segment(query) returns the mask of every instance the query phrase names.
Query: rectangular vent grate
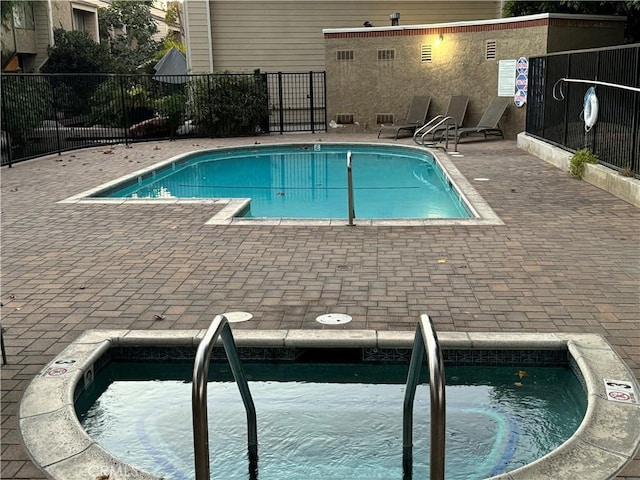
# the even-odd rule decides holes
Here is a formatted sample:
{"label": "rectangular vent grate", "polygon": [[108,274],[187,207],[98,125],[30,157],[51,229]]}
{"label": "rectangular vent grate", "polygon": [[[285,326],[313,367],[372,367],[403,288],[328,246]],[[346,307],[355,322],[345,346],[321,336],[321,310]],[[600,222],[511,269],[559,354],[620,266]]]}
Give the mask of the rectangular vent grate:
{"label": "rectangular vent grate", "polygon": [[354,51],[352,50],[339,50],[336,52],[337,56],[337,61],[352,61],[354,58]]}
{"label": "rectangular vent grate", "polygon": [[377,58],[379,61],[394,60],[395,58],[395,50],[393,49],[386,49],[382,50],[377,50]]}
{"label": "rectangular vent grate", "polygon": [[487,60],[491,60],[496,58],[496,48],[497,44],[496,40],[487,40],[485,43],[485,59]]}
{"label": "rectangular vent grate", "polygon": [[337,114],[336,117],[336,122],[339,124],[353,124],[354,122],[354,115],[352,114]]}
{"label": "rectangular vent grate", "polygon": [[391,113],[380,113],[376,114],[376,123],[379,124],[390,124],[394,123],[394,115]]}
{"label": "rectangular vent grate", "polygon": [[421,45],[421,62],[432,62],[432,45],[428,45],[425,44]]}

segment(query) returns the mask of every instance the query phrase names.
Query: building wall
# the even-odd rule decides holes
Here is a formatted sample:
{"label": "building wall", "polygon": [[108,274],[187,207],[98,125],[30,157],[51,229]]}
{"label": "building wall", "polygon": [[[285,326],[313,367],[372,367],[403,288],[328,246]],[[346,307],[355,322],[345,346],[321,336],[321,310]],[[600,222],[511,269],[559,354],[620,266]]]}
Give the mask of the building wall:
{"label": "building wall", "polygon": [[573,20],[560,18],[556,19],[551,19],[549,26],[547,52],[550,53],[580,49],[597,48],[605,46],[618,45],[623,44],[624,40],[624,20],[621,18],[617,19],[609,17],[599,21]]}
{"label": "building wall", "polygon": [[183,5],[185,28],[187,47],[187,66],[190,73],[204,73],[211,72],[213,67],[211,53],[212,55],[211,42],[211,32],[209,20],[209,3],[206,1],[190,0],[185,0]]}
{"label": "building wall", "polygon": [[37,71],[45,63],[48,58],[48,49],[53,43],[53,34],[48,1],[40,1],[33,4],[36,29],[36,56],[34,60],[34,69]]}
{"label": "building wall", "polygon": [[[215,71],[248,72],[258,68],[264,71],[281,71],[285,72],[320,71],[325,69],[324,41],[322,32],[323,28],[358,27],[365,21],[382,26],[390,25],[389,15],[393,12],[400,12],[400,25],[406,24],[499,18],[501,1],[438,1],[420,2],[408,0],[363,2],[359,1],[314,0],[286,1],[256,1],[218,0],[209,2],[210,10],[211,40],[213,51],[213,67]],[[189,31],[188,49],[192,52],[192,71],[197,72],[209,72],[208,56],[203,53],[207,47],[206,38],[202,29],[206,27],[202,16],[205,12],[201,0],[185,0],[185,6],[190,13],[185,23]]]}
{"label": "building wall", "polygon": [[[353,114],[358,125],[344,127],[339,131],[377,131],[376,115],[382,113],[391,113],[399,123],[405,118],[413,95],[430,95],[432,99],[428,118],[445,113],[449,97],[455,95],[468,95],[470,100],[463,126],[476,126],[492,98],[498,96],[498,61],[547,54],[548,19],[537,20],[455,27],[419,26],[412,28],[371,31],[364,29],[352,32],[325,33],[327,86],[327,120],[337,120],[337,114]],[[524,130],[526,107],[517,108],[512,100],[500,124],[508,138],[515,138],[516,134]],[[496,40],[496,58],[491,60],[484,59],[487,40]],[[421,62],[421,45],[432,45],[432,62]],[[337,61],[337,50],[353,50],[353,61]],[[395,50],[395,60],[378,60],[378,50]],[[439,42],[439,33],[443,33],[443,40]]]}

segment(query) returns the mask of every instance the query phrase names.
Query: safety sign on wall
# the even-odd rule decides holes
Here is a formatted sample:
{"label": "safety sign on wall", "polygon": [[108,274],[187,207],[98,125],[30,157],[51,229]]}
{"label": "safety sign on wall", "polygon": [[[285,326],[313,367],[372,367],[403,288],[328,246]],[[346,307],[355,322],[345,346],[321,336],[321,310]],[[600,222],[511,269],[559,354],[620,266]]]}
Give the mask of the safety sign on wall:
{"label": "safety sign on wall", "polygon": [[527,99],[528,77],[528,61],[526,57],[521,57],[517,60],[516,67],[516,76],[514,102],[517,107],[521,107],[526,103]]}
{"label": "safety sign on wall", "polygon": [[517,61],[515,60],[500,60],[498,63],[498,97],[512,97],[514,94],[514,83]]}
{"label": "safety sign on wall", "polygon": [[637,403],[637,398],[633,384],[631,382],[620,380],[616,380],[604,379],[606,395],[608,400],[626,403]]}

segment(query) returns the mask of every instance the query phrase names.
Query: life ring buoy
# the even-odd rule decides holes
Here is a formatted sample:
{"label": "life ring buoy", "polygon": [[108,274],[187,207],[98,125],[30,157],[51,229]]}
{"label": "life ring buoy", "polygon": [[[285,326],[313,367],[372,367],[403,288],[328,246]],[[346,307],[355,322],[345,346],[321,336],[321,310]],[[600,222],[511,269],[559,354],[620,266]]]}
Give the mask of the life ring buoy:
{"label": "life ring buoy", "polygon": [[585,127],[586,132],[590,131],[597,121],[599,105],[598,101],[594,87],[590,87],[587,91],[584,97],[583,108],[584,119]]}

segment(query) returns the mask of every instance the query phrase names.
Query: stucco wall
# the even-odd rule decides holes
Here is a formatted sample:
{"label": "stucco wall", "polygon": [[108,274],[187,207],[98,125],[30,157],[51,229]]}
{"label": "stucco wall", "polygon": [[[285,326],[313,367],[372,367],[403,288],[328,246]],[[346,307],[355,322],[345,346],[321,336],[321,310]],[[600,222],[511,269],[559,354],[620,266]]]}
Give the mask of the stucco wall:
{"label": "stucco wall", "polygon": [[624,27],[625,23],[622,19],[597,22],[583,22],[585,23],[573,22],[569,25],[567,21],[557,20],[552,22],[549,26],[547,52],[551,53],[579,49],[597,48],[602,47],[622,44],[624,40]]}
{"label": "stucco wall", "polygon": [[[402,121],[406,116],[413,95],[430,95],[432,100],[428,118],[445,113],[449,98],[454,95],[468,95],[470,100],[463,126],[476,126],[491,100],[498,95],[498,61],[547,54],[548,21],[531,21],[467,27],[421,28],[367,32],[364,28],[351,34],[334,31],[325,32],[325,44],[327,81],[328,121],[337,120],[337,114],[353,114],[358,125],[343,127],[338,131],[377,131],[376,113],[393,113],[397,121]],[[526,107],[517,108],[512,100],[500,124],[507,138],[513,138],[525,128]],[[491,60],[484,59],[487,40],[496,40],[496,58]],[[432,62],[421,62],[421,48],[423,44],[432,45]],[[377,60],[378,49],[395,50],[395,60]],[[337,50],[353,50],[353,61],[337,61]],[[440,31],[444,33],[442,41],[438,43]]]}

